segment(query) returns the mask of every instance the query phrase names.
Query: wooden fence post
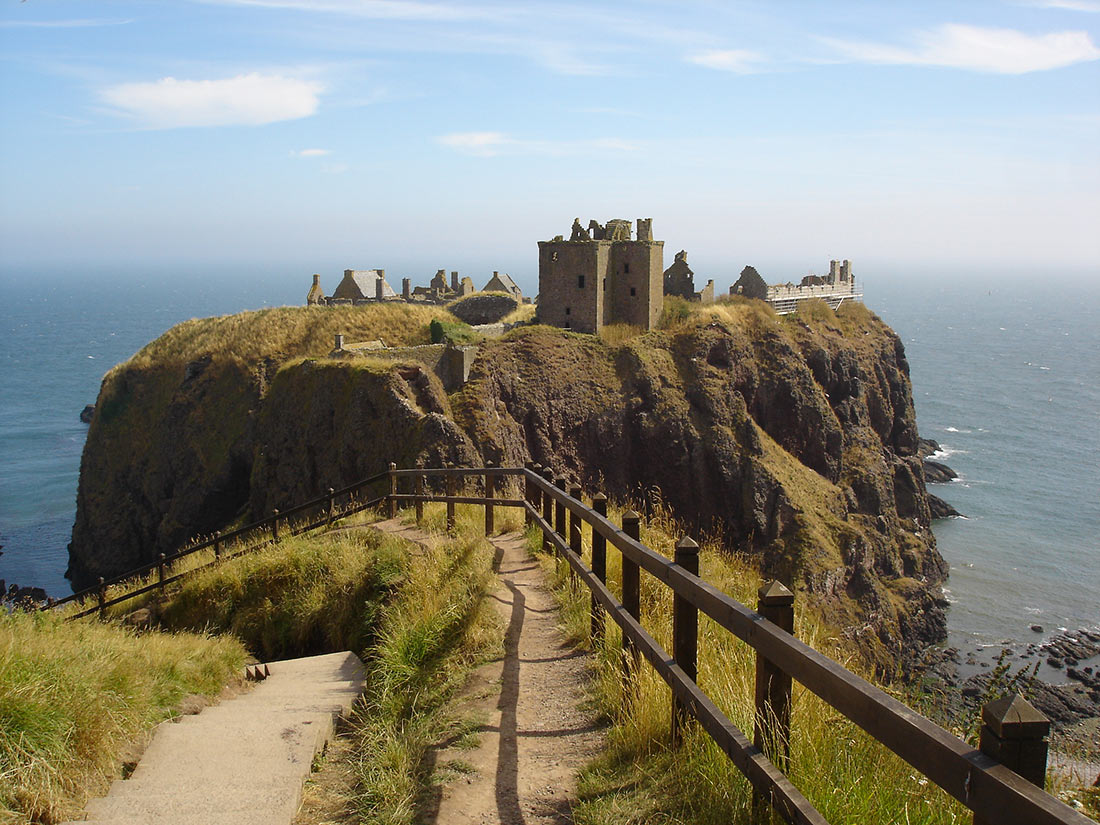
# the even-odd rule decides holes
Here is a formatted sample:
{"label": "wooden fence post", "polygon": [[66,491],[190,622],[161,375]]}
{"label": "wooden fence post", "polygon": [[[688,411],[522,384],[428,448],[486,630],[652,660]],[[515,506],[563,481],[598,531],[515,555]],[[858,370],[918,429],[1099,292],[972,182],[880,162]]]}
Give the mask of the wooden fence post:
{"label": "wooden fence post", "polygon": [[[579,559],[583,557],[583,549],[580,517],[571,511],[568,516],[569,524],[569,545],[571,550]],[[582,494],[582,488],[578,483],[569,486],[568,494],[575,499],[581,502]],[[570,564],[570,584],[574,589],[579,585],[575,569]]]}
{"label": "wooden fence post", "polygon": [[280,539],[278,526],[279,520],[279,511],[277,508],[273,510],[272,531],[272,535],[274,543],[279,543]]}
{"label": "wooden fence post", "polygon": [[[789,764],[790,720],[792,678],[757,651],[756,656],[754,744],[783,772],[787,772]],[[793,633],[794,624],[793,593],[777,580],[765,583],[759,590],[757,612],[786,632]],[[766,811],[770,801],[755,793],[753,804],[758,821]]]}
{"label": "wooden fence post", "polygon": [[327,519],[328,527],[331,527],[335,519],[335,490],[331,486],[328,490],[328,514]]}
{"label": "wooden fence post", "polygon": [[[419,474],[415,476],[414,487],[414,492],[416,496],[421,497],[425,495],[425,478],[423,474]],[[414,503],[416,522],[418,526],[423,522],[424,502],[419,497]]]}
{"label": "wooden fence post", "polygon": [[163,594],[165,579],[165,566],[166,554],[160,553],[158,561],[158,588],[161,594]]}
{"label": "wooden fence post", "polygon": [[451,475],[447,475],[445,482],[445,492],[448,499],[446,506],[446,528],[449,534],[454,535],[456,527],[455,502],[452,500],[455,495],[455,477]]}
{"label": "wooden fence post", "polygon": [[[553,530],[553,500],[549,492],[542,491],[542,510],[543,518],[547,525],[549,530]],[[553,470],[548,466],[543,468],[542,478],[549,484],[553,485]],[[543,542],[543,553],[550,553],[553,548],[548,537],[548,533],[544,531]]]}
{"label": "wooden fence post", "polygon": [[[556,501],[554,511],[554,529],[558,536],[567,541],[568,539],[566,520],[566,510],[563,502]],[[567,493],[567,481],[564,475],[557,478],[553,484],[563,493]]]}
{"label": "wooden fence post", "polygon": [[[696,606],[673,590],[673,660],[694,683],[697,677],[698,615]],[[699,571],[699,546],[692,538],[684,536],[675,546],[674,563],[687,572],[697,576]],[[671,724],[671,741],[674,748],[681,744],[684,730],[690,718],[687,707],[673,694]]]}
{"label": "wooden fence post", "polygon": [[[524,477],[525,500],[529,502],[532,506],[537,508],[536,489],[530,477],[525,474]],[[538,475],[541,469],[541,465],[533,462],[527,462],[526,469]],[[530,528],[534,521],[532,514],[525,509],[525,527]]]}
{"label": "wooden fence post", "polygon": [[221,532],[217,531],[214,535],[214,542],[213,546],[215,561],[221,560]]}
{"label": "wooden fence post", "polygon": [[397,511],[397,501],[396,497],[397,493],[398,479],[396,475],[397,466],[396,463],[390,462],[389,467],[390,493],[387,499],[387,514],[389,519],[396,519]]}
{"label": "wooden fence post", "polygon": [[[623,552],[622,557],[622,603],[627,612],[636,620],[640,622],[640,570],[638,564],[630,559]],[[623,660],[624,676],[628,676],[639,664],[640,653],[634,643],[623,633]],[[638,513],[628,510],[622,514],[622,530],[628,537],[636,541],[640,541],[640,517]]]}
{"label": "wooden fence post", "polygon": [[[485,535],[490,536],[495,532],[494,525],[494,507],[491,501],[495,496],[495,487],[496,477],[490,473],[486,473],[484,482],[485,492],[485,496],[489,501],[485,506]],[[486,467],[492,467],[487,462]]]}
{"label": "wooden fence post", "polygon": [[[592,570],[597,579],[602,583],[606,583],[606,539],[593,526],[591,539],[592,547]],[[605,619],[603,610],[594,594],[591,599],[591,635],[594,645],[603,640]],[[607,497],[602,493],[597,493],[592,499],[592,508],[597,514],[606,517],[607,511]]]}
{"label": "wooden fence post", "polygon": [[[1015,694],[986,704],[982,709],[982,722],[979,749],[984,754],[998,761],[1031,783],[1043,788],[1045,784],[1048,750],[1047,737],[1050,727],[1050,720],[1019,695]],[[973,819],[974,825],[995,825],[995,820],[975,813]]]}
{"label": "wooden fence post", "polygon": [[97,593],[99,616],[101,620],[106,619],[106,589],[105,580],[103,577],[99,577],[98,582],[98,589]]}

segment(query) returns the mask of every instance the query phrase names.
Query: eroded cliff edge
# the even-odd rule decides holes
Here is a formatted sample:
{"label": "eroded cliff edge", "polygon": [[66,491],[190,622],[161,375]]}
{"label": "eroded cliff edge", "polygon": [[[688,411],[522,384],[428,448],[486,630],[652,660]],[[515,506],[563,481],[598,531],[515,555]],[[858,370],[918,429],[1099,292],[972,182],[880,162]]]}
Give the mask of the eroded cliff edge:
{"label": "eroded cliff edge", "polygon": [[[813,594],[816,606],[885,674],[946,632],[940,585],[947,569],[935,546],[921,468],[907,362],[898,336],[859,304],[834,313],[823,305],[783,319],[756,302],[744,301],[700,310],[671,328],[617,341],[535,326],[483,344],[465,388],[448,397],[430,371],[413,363],[326,359],[330,330],[357,324],[363,339],[375,335],[377,306],[333,311],[285,308],[277,313],[302,313],[316,329],[275,341],[261,334],[264,312],[198,322],[195,330],[172,330],[174,347],[152,345],[107,376],[85,448],[70,568],[77,586],[154,558],[193,535],[300,501],[383,469],[392,460],[403,466],[487,460],[512,465],[535,459],[613,496],[658,495],[681,518],[701,530],[720,530],[730,549],[756,555],[765,571]],[[236,322],[239,335],[270,342],[227,352],[209,327]],[[407,316],[407,343],[416,343],[428,320]]]}

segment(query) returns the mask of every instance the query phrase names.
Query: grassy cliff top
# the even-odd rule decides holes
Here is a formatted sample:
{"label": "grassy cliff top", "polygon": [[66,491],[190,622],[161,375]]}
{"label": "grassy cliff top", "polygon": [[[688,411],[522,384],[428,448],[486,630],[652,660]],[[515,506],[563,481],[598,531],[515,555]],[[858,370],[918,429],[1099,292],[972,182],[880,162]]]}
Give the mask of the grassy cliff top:
{"label": "grassy cliff top", "polygon": [[271,358],[281,362],[293,358],[325,355],[333,349],[334,334],[343,333],[349,342],[380,339],[392,347],[430,343],[428,324],[435,318],[450,322],[457,322],[444,308],[393,302],[358,306],[322,307],[282,307],[186,321],[175,326],[137,352],[124,366],[140,368],[154,364],[186,363],[202,357],[250,362]]}

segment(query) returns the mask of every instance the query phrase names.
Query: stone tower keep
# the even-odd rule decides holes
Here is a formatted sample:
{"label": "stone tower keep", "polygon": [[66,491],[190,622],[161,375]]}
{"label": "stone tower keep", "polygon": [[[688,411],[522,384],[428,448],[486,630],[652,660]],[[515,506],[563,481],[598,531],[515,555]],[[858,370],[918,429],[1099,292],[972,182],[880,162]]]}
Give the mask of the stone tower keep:
{"label": "stone tower keep", "polygon": [[552,240],[539,242],[539,285],[538,322],[588,333],[596,333],[606,324],[627,323],[648,330],[656,326],[663,308],[663,241],[653,241],[651,219],[637,219],[638,238],[632,241],[629,220],[611,220],[604,227],[592,220],[587,230],[575,219],[570,240],[558,236]]}

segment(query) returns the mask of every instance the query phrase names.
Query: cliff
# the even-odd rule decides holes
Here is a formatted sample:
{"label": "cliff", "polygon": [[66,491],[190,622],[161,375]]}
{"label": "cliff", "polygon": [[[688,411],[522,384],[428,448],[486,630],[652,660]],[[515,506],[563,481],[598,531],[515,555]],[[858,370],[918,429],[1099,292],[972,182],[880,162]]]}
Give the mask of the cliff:
{"label": "cliff", "polygon": [[[235,519],[258,516],[384,469],[391,460],[403,466],[489,460],[510,465],[536,460],[615,496],[656,495],[696,529],[722,532],[730,549],[756,555],[764,571],[811,593],[836,632],[846,634],[884,674],[945,631],[940,584],[947,573],[932,536],[904,349],[895,334],[860,304],[833,312],[823,305],[780,319],[758,302],[742,301],[698,309],[673,328],[616,341],[543,327],[528,327],[483,344],[464,389],[448,397],[431,373],[413,363],[321,360],[332,332],[409,344],[426,340],[426,319],[409,317],[405,340],[379,333],[371,314],[391,307],[348,308],[340,319],[325,317],[331,310],[287,309],[327,328],[236,348],[228,358],[215,326],[238,324],[237,315],[171,331],[106,377],[85,449],[71,555],[74,585],[120,571],[171,549],[190,535],[223,527]],[[264,330],[263,318],[251,319],[249,339]]]}

